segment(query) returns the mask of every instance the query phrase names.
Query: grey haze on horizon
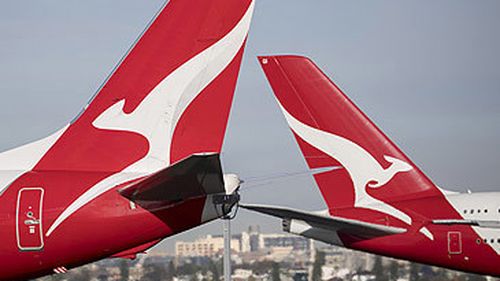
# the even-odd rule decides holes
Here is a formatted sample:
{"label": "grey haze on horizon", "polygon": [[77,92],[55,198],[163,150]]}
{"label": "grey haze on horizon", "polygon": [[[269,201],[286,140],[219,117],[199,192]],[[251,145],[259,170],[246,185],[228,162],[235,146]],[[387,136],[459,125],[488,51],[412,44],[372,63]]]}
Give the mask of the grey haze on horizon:
{"label": "grey haze on horizon", "polygon": [[[310,56],[438,185],[449,190],[500,191],[500,56],[500,1],[449,1],[339,1],[257,0],[255,14],[241,71],[222,155],[226,172],[236,172],[249,183],[242,187],[243,202],[250,203],[278,204],[313,210],[323,208],[324,204],[310,176],[301,176],[272,181],[252,182],[252,180],[284,173],[306,171],[306,166],[279,110],[256,59],[257,55],[290,53]],[[47,136],[73,119],[93,94],[162,4],[164,0],[114,0],[64,1],[48,0],[44,1],[5,1],[0,4],[0,92],[3,98],[0,111],[1,151]],[[264,231],[280,231],[280,221],[241,210],[233,226],[238,233],[252,224],[260,224]],[[221,233],[221,222],[215,222],[166,240],[162,246],[170,249],[176,239],[189,239],[209,233]]]}

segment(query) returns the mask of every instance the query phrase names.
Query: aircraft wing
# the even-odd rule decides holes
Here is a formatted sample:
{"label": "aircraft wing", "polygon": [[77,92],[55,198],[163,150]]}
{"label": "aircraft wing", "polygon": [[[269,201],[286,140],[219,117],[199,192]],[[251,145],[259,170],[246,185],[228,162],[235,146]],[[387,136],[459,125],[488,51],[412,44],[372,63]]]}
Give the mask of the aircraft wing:
{"label": "aircraft wing", "polygon": [[220,155],[216,153],[208,154],[194,154],[158,172],[134,182],[127,186],[119,190],[119,193],[130,200],[135,202],[142,206],[151,203],[161,203],[162,206],[175,204],[179,202],[194,198],[206,196],[212,194],[230,194],[239,186],[239,182],[236,177],[233,182],[229,182],[229,188],[225,182],[220,160]]}
{"label": "aircraft wing", "polygon": [[329,216],[318,213],[273,206],[255,205],[239,205],[243,208],[281,218],[285,220],[297,220],[302,221],[314,227],[325,230],[339,232],[366,239],[389,235],[398,234],[406,232],[406,229],[364,222],[362,221],[338,217]]}

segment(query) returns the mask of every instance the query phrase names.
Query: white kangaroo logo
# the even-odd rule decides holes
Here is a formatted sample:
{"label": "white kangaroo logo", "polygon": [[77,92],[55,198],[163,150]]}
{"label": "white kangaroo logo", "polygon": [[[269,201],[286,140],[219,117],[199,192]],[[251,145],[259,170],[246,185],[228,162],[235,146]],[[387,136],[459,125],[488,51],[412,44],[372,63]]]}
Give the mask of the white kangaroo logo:
{"label": "white kangaroo logo", "polygon": [[292,130],[301,138],[316,148],[327,154],[338,161],[348,172],[352,180],[354,187],[355,198],[354,207],[358,207],[370,209],[391,215],[410,225],[412,224],[412,220],[410,216],[398,209],[369,195],[365,187],[378,188],[388,183],[398,173],[411,171],[413,167],[407,163],[398,159],[388,156],[384,156],[385,160],[391,163],[390,168],[384,169],[374,157],[359,145],[347,139],[341,137],[309,126],[300,122],[290,114],[282,107],[282,110]]}

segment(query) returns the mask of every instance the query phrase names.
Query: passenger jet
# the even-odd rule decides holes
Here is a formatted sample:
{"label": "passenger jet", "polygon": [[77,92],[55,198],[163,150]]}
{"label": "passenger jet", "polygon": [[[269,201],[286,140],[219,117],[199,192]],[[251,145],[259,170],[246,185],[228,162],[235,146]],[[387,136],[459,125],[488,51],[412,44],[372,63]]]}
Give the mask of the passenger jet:
{"label": "passenger jet", "polygon": [[49,137],[0,154],[0,280],[24,280],[54,273],[62,273],[72,268],[105,258],[133,258],[167,237],[223,216],[238,200],[237,189],[240,183],[236,175],[223,175],[219,157],[254,6],[254,0],[169,0],[80,115],[71,123]]}
{"label": "passenger jet", "polygon": [[285,231],[344,247],[376,254],[464,271],[500,277],[500,192],[462,194],[443,190],[433,183],[340,89],[308,58],[296,56],[271,56],[258,58],[276,96],[279,105],[309,167],[312,171],[328,209],[320,212],[313,212],[273,206],[245,205],[246,208],[282,218]]}

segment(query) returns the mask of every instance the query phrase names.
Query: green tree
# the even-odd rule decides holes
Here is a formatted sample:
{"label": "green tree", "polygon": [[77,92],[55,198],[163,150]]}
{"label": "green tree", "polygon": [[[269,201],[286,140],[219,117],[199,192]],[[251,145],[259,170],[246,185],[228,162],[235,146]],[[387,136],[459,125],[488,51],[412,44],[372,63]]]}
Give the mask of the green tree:
{"label": "green tree", "polygon": [[419,264],[415,263],[411,263],[410,265],[409,274],[409,281],[419,281],[420,279],[420,271],[421,267]]}
{"label": "green tree", "polygon": [[215,262],[212,260],[210,260],[209,265],[209,270],[212,274],[212,280],[215,281],[219,281],[220,279],[220,272],[216,262]]}
{"label": "green tree", "polygon": [[434,274],[435,272],[435,275],[432,279],[432,280],[437,281],[443,281],[450,280],[448,276],[448,273],[446,269],[442,268],[436,268]]}
{"label": "green tree", "polygon": [[64,280],[63,274],[55,274],[51,276],[50,279],[52,281],[60,281]]}
{"label": "green tree", "polygon": [[180,275],[186,275],[190,276],[196,273],[200,270],[199,266],[196,265],[192,263],[186,263],[178,267],[177,268],[176,272]]}
{"label": "green tree", "polygon": [[149,263],[144,265],[144,274],[141,280],[144,281],[150,281],[165,280],[167,275],[167,272],[164,266],[159,265],[151,263]]}
{"label": "green tree", "polygon": [[389,271],[389,276],[391,281],[397,281],[399,278],[399,265],[396,261],[392,260],[390,264]]}
{"label": "green tree", "polygon": [[467,279],[467,281],[487,281],[487,278],[485,276],[473,274],[468,274]]}
{"label": "green tree", "polygon": [[382,259],[380,256],[376,256],[375,259],[375,261],[372,270],[372,274],[375,275],[375,280],[378,281],[384,281],[388,280],[388,277],[385,271],[382,263]]}
{"label": "green tree", "polygon": [[264,274],[272,269],[273,263],[274,262],[266,261],[259,261],[250,265],[247,269],[251,269],[254,273],[259,274]]}
{"label": "green tree", "polygon": [[315,259],[313,265],[312,277],[312,281],[320,281],[322,277],[322,268],[325,263],[325,253],[321,251],[316,251]]}
{"label": "green tree", "polygon": [[463,274],[459,274],[461,275],[457,275],[453,277],[454,278],[450,280],[457,281],[467,281],[467,276]]}
{"label": "green tree", "polygon": [[280,273],[280,267],[278,263],[274,262],[272,266],[272,274],[271,272],[272,281],[279,281],[281,280]]}
{"label": "green tree", "polygon": [[168,265],[168,267],[166,275],[166,281],[172,281],[176,275],[176,269],[173,261],[171,260]]}
{"label": "green tree", "polygon": [[91,273],[89,269],[85,267],[84,267],[79,270],[79,272],[70,280],[77,281],[87,281],[91,279]]}
{"label": "green tree", "polygon": [[129,279],[129,265],[127,260],[121,260],[119,266],[120,270],[121,278],[122,281],[128,281]]}

